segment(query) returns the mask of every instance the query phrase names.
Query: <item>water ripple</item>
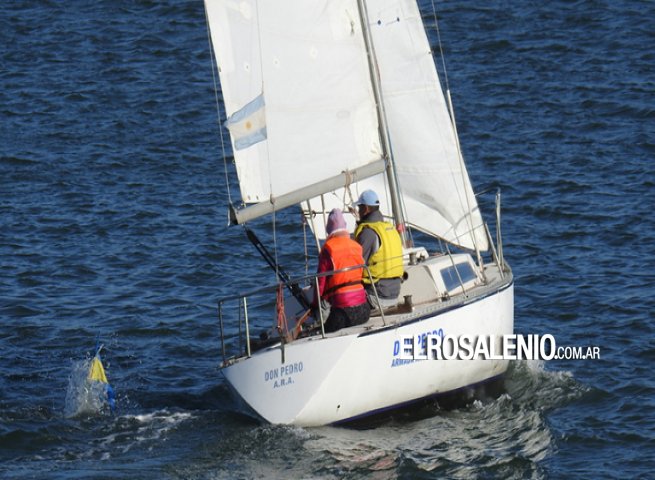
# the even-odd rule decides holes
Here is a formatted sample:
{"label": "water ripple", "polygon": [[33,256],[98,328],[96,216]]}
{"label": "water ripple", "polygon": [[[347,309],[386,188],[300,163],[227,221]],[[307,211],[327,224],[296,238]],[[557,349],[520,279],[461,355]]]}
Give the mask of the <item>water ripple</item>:
{"label": "water ripple", "polygon": [[[299,429],[265,426],[244,415],[220,376],[216,299],[238,290],[246,291],[274,278],[239,229],[225,229],[227,203],[202,2],[156,1],[76,2],[74,9],[54,1],[16,1],[4,5],[0,17],[0,120],[0,219],[0,346],[0,475],[20,479],[49,474],[50,478],[338,478],[605,477],[620,467],[621,476],[647,478],[653,470],[655,386],[649,364],[655,358],[652,286],[655,282],[655,195],[653,79],[655,16],[652,3],[597,0],[537,2],[447,2],[436,6],[462,146],[476,190],[482,185],[503,189],[504,252],[514,269],[516,284],[516,330],[522,333],[552,333],[561,345],[600,346],[601,361],[515,362],[502,395],[449,411],[434,409],[419,418],[393,419],[375,429]],[[65,418],[65,395],[72,366],[91,352],[98,334],[105,344],[106,366],[118,395],[119,415]],[[278,215],[279,260],[293,272],[305,271],[295,211]],[[254,226],[268,244],[273,244],[264,220]],[[431,2],[421,1],[426,21],[434,27]]]}

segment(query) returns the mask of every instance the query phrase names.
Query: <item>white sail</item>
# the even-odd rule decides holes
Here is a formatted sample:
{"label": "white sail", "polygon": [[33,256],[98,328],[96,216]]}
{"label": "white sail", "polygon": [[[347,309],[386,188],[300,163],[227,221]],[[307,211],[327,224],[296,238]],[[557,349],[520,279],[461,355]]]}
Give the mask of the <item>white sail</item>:
{"label": "white sail", "polygon": [[[307,211],[323,212],[312,220],[312,227],[322,238],[327,214],[332,207],[348,208],[366,188],[378,191],[382,212],[416,228],[471,250],[487,250],[482,221],[458,144],[456,132],[440,84],[416,0],[205,0],[227,113],[226,126],[230,133],[244,202],[255,203],[232,213],[238,224],[292,204],[299,204]],[[495,257],[483,265],[469,253],[430,255],[419,245],[403,257],[403,279],[395,306],[373,311],[366,323],[333,330],[328,319],[318,315],[308,326],[306,309],[292,295],[284,298],[285,317],[294,330],[253,342],[246,297],[281,302],[271,287],[219,300],[223,361],[221,368],[226,380],[253,410],[269,422],[312,426],[353,420],[430,399],[436,395],[458,393],[501,378],[509,362],[483,359],[406,362],[399,354],[408,337],[420,340],[423,336],[504,335],[513,332],[513,278],[508,265]],[[239,338],[223,331],[223,311],[231,303],[238,308]],[[354,229],[354,216],[346,215],[350,230]],[[252,317],[264,322],[259,306]]]}
{"label": "white sail", "polygon": [[369,22],[380,74],[383,98],[393,155],[406,213],[406,220],[423,230],[437,235],[452,243],[471,249],[477,244],[481,250],[487,250],[487,242],[481,218],[466,169],[460,158],[454,129],[440,85],[430,47],[418,7],[415,0],[368,0]]}
{"label": "white sail", "polygon": [[[355,191],[373,188],[383,197],[384,178],[361,180],[382,170],[378,121],[357,0],[279,0],[274,2],[207,0],[206,6],[228,119],[236,118],[241,123],[231,129],[236,164],[243,202],[262,204],[239,218],[240,222],[295,203],[350,182],[359,181]],[[380,81],[383,107],[406,221],[418,229],[465,248],[487,250],[488,246],[482,220],[466,169],[462,161],[454,128],[439,81],[424,26],[415,0],[366,0],[366,9]],[[251,123],[244,114],[253,105],[265,104]],[[337,200],[345,198],[343,190],[339,188],[326,207],[341,206]],[[382,211],[391,214],[390,204],[382,200]],[[345,171],[360,173],[354,176],[342,175]],[[313,208],[320,204],[313,199]]]}
{"label": "white sail", "polygon": [[[456,135],[441,87],[420,13],[415,0],[368,0],[366,4],[380,78],[384,107],[394,162],[405,210],[405,221],[424,232],[437,236],[451,243],[473,250],[476,246],[483,251],[489,248],[479,210],[464,163],[460,157]],[[352,188],[353,196],[370,187],[380,194],[382,212],[391,214],[390,201],[384,193],[385,184],[384,177],[365,180]],[[326,208],[342,207],[342,199],[348,197],[342,190],[325,197]],[[315,210],[321,203],[321,199],[313,199],[311,204]]]}
{"label": "white sail", "polygon": [[[310,185],[320,186],[323,181],[381,160],[381,152],[376,111],[356,0],[283,0],[258,2],[254,0],[206,0],[206,7],[212,41],[216,56],[226,112],[230,119],[261,96],[265,105],[265,126],[260,117],[256,127],[266,134],[245,143],[235,143],[246,136],[242,121],[237,132],[231,130],[236,164],[243,201],[248,203],[267,202]],[[382,165],[366,172],[367,176],[382,170]]]}

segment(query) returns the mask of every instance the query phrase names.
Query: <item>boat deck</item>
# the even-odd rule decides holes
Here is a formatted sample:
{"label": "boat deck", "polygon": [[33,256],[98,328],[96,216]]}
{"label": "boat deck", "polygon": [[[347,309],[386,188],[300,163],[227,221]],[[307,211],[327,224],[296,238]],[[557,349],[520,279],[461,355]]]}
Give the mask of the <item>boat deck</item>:
{"label": "boat deck", "polygon": [[[367,333],[381,329],[392,328],[419,320],[428,316],[434,316],[438,313],[463,306],[501,290],[512,284],[513,276],[509,267],[504,271],[499,268],[497,264],[484,265],[484,281],[476,282],[468,288],[461,289],[454,295],[440,293],[434,289],[434,284],[426,275],[425,265],[429,265],[430,259],[415,266],[407,266],[408,278],[402,287],[400,297],[403,301],[397,306],[385,309],[381,312],[377,310],[372,311],[369,321],[361,325],[347,328],[325,335],[330,336],[351,335],[355,333]],[[409,283],[413,276],[418,278],[413,278],[414,288]],[[406,297],[409,291],[413,292],[410,299]],[[418,303],[413,299],[419,297]]]}
{"label": "boat deck", "polygon": [[[513,281],[512,273],[507,265],[503,270],[495,263],[486,264],[481,273],[468,254],[445,255],[423,258],[412,264],[405,266],[406,276],[401,287],[400,302],[396,307],[388,308],[382,311],[374,310],[366,323],[329,333],[323,333],[318,320],[309,325],[305,325],[296,339],[286,338],[285,343],[314,341],[326,338],[334,338],[349,335],[370,335],[416,322],[429,317],[433,317],[449,310],[460,308],[509,287]],[[226,366],[248,357],[258,351],[281,347],[281,339],[277,332],[272,331],[264,338],[257,338],[250,334],[247,321],[243,329],[239,328],[239,353],[233,356],[225,354],[225,339],[222,335],[224,358],[222,366]],[[291,299],[284,308],[303,312],[301,307]],[[289,319],[299,317],[286,313]]]}

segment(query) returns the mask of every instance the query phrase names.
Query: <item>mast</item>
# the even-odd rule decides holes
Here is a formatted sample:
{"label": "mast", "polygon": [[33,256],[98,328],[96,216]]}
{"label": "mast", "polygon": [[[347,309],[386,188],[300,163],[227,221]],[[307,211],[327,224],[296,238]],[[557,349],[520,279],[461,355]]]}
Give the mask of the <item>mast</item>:
{"label": "mast", "polygon": [[365,0],[357,0],[360,20],[363,33],[376,107],[377,112],[383,157],[386,163],[386,174],[389,186],[389,192],[391,197],[392,213],[396,226],[399,231],[404,246],[407,246],[407,237],[405,229],[405,221],[399,191],[399,186],[395,169],[384,107],[382,100],[382,94],[379,76],[379,72],[369,25],[368,15]]}

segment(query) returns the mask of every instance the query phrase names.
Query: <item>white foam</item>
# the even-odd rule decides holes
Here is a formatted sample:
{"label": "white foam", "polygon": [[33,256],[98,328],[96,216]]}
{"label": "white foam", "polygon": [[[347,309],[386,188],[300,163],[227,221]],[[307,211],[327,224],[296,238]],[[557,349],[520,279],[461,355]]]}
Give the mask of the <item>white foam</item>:
{"label": "white foam", "polygon": [[90,366],[91,358],[86,360],[74,362],[69,376],[65,402],[64,415],[69,418],[79,416],[103,414],[109,410],[104,385],[98,382],[88,380],[88,371]]}

